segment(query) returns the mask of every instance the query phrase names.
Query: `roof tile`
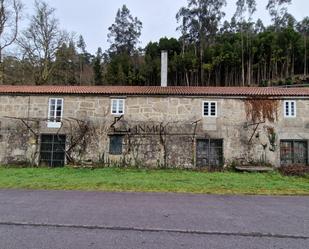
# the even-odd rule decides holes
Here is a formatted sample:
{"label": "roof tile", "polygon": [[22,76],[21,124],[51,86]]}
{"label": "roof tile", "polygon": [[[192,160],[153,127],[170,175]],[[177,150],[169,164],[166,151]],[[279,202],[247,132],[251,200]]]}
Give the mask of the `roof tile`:
{"label": "roof tile", "polygon": [[78,95],[82,94],[91,95],[174,95],[197,96],[241,96],[245,97],[256,96],[305,96],[309,97],[309,88],[282,88],[266,87],[262,88],[256,87],[188,87],[180,86],[170,87],[148,86],[38,86],[22,85],[20,86],[0,85],[0,94],[44,94],[55,95],[60,94],[69,95],[74,94]]}

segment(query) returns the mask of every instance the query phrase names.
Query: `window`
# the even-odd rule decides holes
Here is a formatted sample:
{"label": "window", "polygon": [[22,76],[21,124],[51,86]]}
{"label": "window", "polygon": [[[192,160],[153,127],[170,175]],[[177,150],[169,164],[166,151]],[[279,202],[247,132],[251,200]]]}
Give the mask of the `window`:
{"label": "window", "polygon": [[111,155],[121,155],[122,153],[123,140],[123,136],[119,135],[114,135],[110,136],[110,148],[109,150]]}
{"label": "window", "polygon": [[284,117],[289,118],[295,118],[296,116],[296,101],[284,101]]}
{"label": "window", "polygon": [[199,139],[198,138],[196,147],[197,145],[196,151],[197,155],[196,160],[197,158],[196,165],[198,167],[211,167],[209,168],[215,167],[213,168],[222,167],[223,165],[223,140],[221,139]]}
{"label": "window", "polygon": [[115,115],[123,115],[124,113],[124,108],[125,100],[123,99],[112,99],[111,102],[111,113]]}
{"label": "window", "polygon": [[57,98],[53,98],[49,99],[49,103],[48,122],[48,127],[51,128],[60,128],[63,114],[63,99]]}
{"label": "window", "polygon": [[40,157],[40,165],[45,165],[51,167],[63,167],[65,163],[65,150],[66,136],[64,135],[57,135],[53,134],[49,135],[48,134],[44,134],[42,135],[41,136]]}
{"label": "window", "polygon": [[208,102],[203,102],[203,116],[206,117],[217,117],[217,102],[211,101],[206,101]]}
{"label": "window", "polygon": [[307,165],[308,163],[308,142],[305,140],[282,140],[280,144],[281,164],[282,165]]}

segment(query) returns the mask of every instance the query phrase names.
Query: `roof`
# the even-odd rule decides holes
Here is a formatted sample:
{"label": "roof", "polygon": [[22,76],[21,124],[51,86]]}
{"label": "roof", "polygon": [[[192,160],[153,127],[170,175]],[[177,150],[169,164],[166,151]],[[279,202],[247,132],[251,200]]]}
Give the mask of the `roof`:
{"label": "roof", "polygon": [[22,85],[20,86],[0,85],[0,94],[5,95],[12,95],[16,94],[21,95],[27,94],[44,95],[92,95],[127,96],[132,95],[137,96],[154,95],[163,95],[168,96],[168,95],[191,96],[218,96],[251,97],[281,97],[295,96],[302,97],[309,97],[309,87],[303,88],[284,88],[266,87],[262,88],[256,87],[195,87],[177,86],[173,87],[145,86],[38,86]]}

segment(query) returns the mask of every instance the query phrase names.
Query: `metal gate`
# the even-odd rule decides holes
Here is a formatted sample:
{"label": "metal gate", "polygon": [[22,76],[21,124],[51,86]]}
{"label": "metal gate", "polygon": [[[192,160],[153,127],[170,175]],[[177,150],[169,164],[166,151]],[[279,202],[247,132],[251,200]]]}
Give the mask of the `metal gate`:
{"label": "metal gate", "polygon": [[63,167],[65,163],[65,148],[66,136],[64,135],[60,135],[54,134],[56,135],[41,135],[40,159],[40,165],[45,165],[51,167]]}
{"label": "metal gate", "polygon": [[223,140],[221,139],[198,139],[197,142],[197,155],[196,166],[199,167],[213,167],[215,168],[224,166],[223,165]]}

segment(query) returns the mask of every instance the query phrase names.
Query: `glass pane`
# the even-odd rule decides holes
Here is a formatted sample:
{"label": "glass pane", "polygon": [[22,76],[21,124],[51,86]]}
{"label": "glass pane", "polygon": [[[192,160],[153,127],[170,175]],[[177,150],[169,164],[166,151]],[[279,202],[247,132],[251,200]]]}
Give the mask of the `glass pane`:
{"label": "glass pane", "polygon": [[118,103],[118,113],[122,114],[123,112],[123,108],[124,110],[123,106],[124,102],[123,100],[119,100]]}
{"label": "glass pane", "polygon": [[293,146],[292,142],[288,141],[283,141],[285,142],[281,142],[280,150],[281,152],[281,162],[284,166],[285,165],[293,164]]}
{"label": "glass pane", "polygon": [[295,164],[299,164],[306,165],[307,163],[307,143],[305,142],[300,142],[296,141],[298,142],[294,142],[294,162]]}
{"label": "glass pane", "polygon": [[41,155],[41,160],[46,160],[44,161],[51,160],[52,156],[53,155],[49,152],[41,152],[40,157]]}
{"label": "glass pane", "polygon": [[286,114],[286,116],[289,116],[289,102],[286,102],[285,110]]}
{"label": "glass pane", "polygon": [[204,104],[204,114],[205,116],[209,116],[209,104],[210,103],[206,102]]}
{"label": "glass pane", "polygon": [[52,144],[50,143],[41,143],[41,151],[44,152],[48,152],[52,150]]}
{"label": "glass pane", "polygon": [[211,103],[211,116],[216,116],[216,103]]}
{"label": "glass pane", "polygon": [[117,101],[116,100],[112,100],[112,113],[117,113]]}
{"label": "glass pane", "polygon": [[57,105],[61,107],[62,105],[62,100],[60,99],[57,100]]}
{"label": "glass pane", "polygon": [[54,138],[54,142],[57,144],[61,144],[65,143],[66,137],[67,136],[61,135],[55,135]]}
{"label": "glass pane", "polygon": [[51,105],[55,106],[56,102],[56,100],[54,99],[50,99],[50,105]]}
{"label": "glass pane", "polygon": [[291,111],[289,112],[291,112],[291,116],[295,116],[295,103],[294,102],[290,102],[291,107]]}
{"label": "glass pane", "polygon": [[56,110],[58,111],[62,111],[62,106],[60,105],[58,105]]}
{"label": "glass pane", "polygon": [[50,121],[54,122],[52,121],[54,121],[55,113],[54,109],[51,109],[50,112]]}
{"label": "glass pane", "polygon": [[53,167],[59,166],[63,166],[65,161],[65,146],[66,136],[64,135],[43,135],[42,134],[41,139],[41,140],[40,163],[46,165]]}

